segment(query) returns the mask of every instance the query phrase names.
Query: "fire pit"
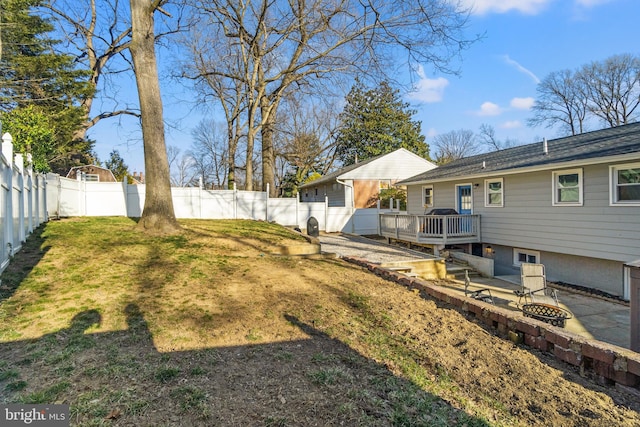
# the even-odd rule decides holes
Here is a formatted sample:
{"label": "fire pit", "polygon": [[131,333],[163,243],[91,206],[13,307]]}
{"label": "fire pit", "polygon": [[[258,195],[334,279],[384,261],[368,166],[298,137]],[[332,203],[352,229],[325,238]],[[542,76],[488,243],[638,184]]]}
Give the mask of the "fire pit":
{"label": "fire pit", "polygon": [[522,305],[522,311],[524,316],[533,318],[550,324],[554,326],[564,327],[566,320],[572,318],[572,313],[567,310],[557,306],[540,303],[530,303]]}

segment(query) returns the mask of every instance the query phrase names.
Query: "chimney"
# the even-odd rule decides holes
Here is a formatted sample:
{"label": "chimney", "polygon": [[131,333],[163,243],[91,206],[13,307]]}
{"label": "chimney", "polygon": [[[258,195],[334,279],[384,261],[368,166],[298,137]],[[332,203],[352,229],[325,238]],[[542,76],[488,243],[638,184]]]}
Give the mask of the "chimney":
{"label": "chimney", "polygon": [[543,139],[543,154],[546,155],[548,154],[548,145],[546,137],[544,138]]}

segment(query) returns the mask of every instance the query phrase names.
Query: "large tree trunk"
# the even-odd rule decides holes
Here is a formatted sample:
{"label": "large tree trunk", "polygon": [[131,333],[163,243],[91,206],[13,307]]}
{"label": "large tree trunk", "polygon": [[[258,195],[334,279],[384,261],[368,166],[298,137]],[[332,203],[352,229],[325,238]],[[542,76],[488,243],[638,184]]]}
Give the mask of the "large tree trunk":
{"label": "large tree trunk", "polygon": [[262,190],[266,191],[269,186],[269,197],[277,197],[277,192],[275,181],[275,152],[273,140],[275,125],[276,127],[276,111],[278,107],[278,102],[271,103],[267,96],[262,96],[260,101],[262,124],[261,128],[262,158]]}
{"label": "large tree trunk", "polygon": [[159,3],[146,0],[130,0],[132,24],[132,39],[130,49],[134,65],[140,105],[145,163],[146,185],[146,193],[144,207],[140,221],[138,226],[149,232],[165,234],[177,232],[180,228],[176,220],[171,193],[170,174],[165,142],[162,103],[160,92],[154,42],[154,21],[153,14]]}

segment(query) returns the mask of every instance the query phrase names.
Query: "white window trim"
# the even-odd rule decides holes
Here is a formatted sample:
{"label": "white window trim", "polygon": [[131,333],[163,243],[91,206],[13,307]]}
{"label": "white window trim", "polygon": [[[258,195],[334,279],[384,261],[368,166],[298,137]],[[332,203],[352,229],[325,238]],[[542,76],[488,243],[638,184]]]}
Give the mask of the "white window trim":
{"label": "white window trim", "polygon": [[[97,174],[93,174],[88,173],[84,174],[84,180],[88,182],[100,182],[100,176]],[[90,178],[92,179],[89,179]]]}
{"label": "white window trim", "polygon": [[[584,185],[583,172],[582,168],[575,168],[577,169],[560,170],[552,172],[552,206],[583,206],[583,193]],[[557,201],[557,176],[562,175],[574,174],[574,172],[578,174],[579,183],[578,187],[579,191],[579,198],[578,202],[561,202]]]}
{"label": "white window trim", "polygon": [[[490,208],[499,208],[504,207],[504,178],[495,178],[493,179],[485,179],[484,183],[485,191],[484,199],[485,201],[485,207]],[[501,182],[501,204],[489,204],[489,184],[493,182]]]}
{"label": "white window trim", "polygon": [[[423,207],[433,207],[434,197],[434,192],[433,185],[423,185],[421,188],[421,193],[422,203]],[[431,190],[431,204],[426,204],[425,201],[425,193],[424,193],[426,188],[432,189]]]}
{"label": "white window trim", "polygon": [[617,171],[621,169],[627,169],[640,168],[640,163],[632,163],[628,164],[624,164],[614,165],[609,166],[610,200],[610,206],[640,206],[640,201],[634,201],[626,202],[617,200]]}
{"label": "white window trim", "polygon": [[540,263],[540,252],[538,251],[530,250],[526,249],[514,248],[513,251],[513,266],[520,267],[521,263],[518,256],[520,254],[532,255],[536,257],[536,263]]}

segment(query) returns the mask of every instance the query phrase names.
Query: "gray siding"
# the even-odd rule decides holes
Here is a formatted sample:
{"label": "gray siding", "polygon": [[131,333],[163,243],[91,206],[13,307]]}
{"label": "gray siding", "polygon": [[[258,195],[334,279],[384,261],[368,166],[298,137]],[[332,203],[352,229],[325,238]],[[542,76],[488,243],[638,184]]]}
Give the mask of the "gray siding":
{"label": "gray siding", "polygon": [[348,207],[345,192],[345,186],[334,181],[334,183],[327,183],[316,186],[308,187],[301,191],[301,202],[324,202],[326,195],[329,208],[330,207]]}
{"label": "gray siding", "polygon": [[[623,296],[623,272],[622,263],[608,260],[540,251],[540,257],[539,262],[545,265],[547,279],[551,281],[557,281],[596,288],[615,295]],[[513,247],[498,246],[494,244],[494,272],[495,276],[508,275],[521,275],[518,267],[513,266]]]}
{"label": "gray siding", "polygon": [[609,173],[608,164],[583,167],[584,193],[583,206],[552,206],[552,170],[519,175],[504,175],[504,208],[484,208],[484,180],[474,192],[474,213],[480,214],[483,240],[488,243],[595,258],[626,262],[640,258],[640,207],[624,206],[609,206]]}
{"label": "gray siding", "polygon": [[[481,215],[482,241],[493,244],[624,262],[640,259],[640,206],[609,206],[609,164],[583,167],[583,206],[552,206],[552,170],[518,175],[492,176],[504,179],[504,207],[484,207],[484,179],[474,179],[472,184],[479,184],[473,190],[473,213]],[[455,208],[455,184],[469,183],[469,179],[434,184],[434,208]],[[421,201],[422,185],[409,186],[408,197],[408,213],[413,214],[424,214]]]}

